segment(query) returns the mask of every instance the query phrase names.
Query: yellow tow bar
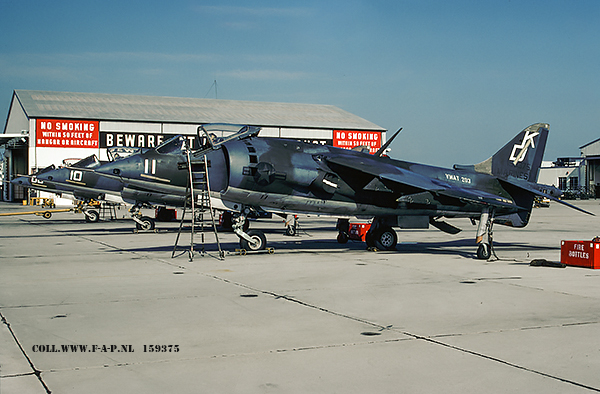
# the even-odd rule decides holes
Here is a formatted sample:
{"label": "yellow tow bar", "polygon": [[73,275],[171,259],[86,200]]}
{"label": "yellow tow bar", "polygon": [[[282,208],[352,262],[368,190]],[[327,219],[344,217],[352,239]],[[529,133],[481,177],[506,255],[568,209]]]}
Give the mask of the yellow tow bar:
{"label": "yellow tow bar", "polygon": [[63,212],[69,212],[73,210],[71,209],[55,209],[51,210],[42,210],[36,211],[18,212],[4,213],[0,213],[0,216],[7,216],[26,215],[33,214],[37,216],[41,216],[46,219],[50,219],[52,215],[52,213]]}

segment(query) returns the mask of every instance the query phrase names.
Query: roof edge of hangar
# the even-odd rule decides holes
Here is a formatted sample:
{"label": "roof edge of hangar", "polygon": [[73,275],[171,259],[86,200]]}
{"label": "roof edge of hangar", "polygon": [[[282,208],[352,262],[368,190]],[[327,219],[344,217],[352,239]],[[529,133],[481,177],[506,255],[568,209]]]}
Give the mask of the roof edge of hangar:
{"label": "roof edge of hangar", "polygon": [[247,101],[134,95],[95,93],[86,93],[28,90],[16,90],[14,91],[29,118],[69,118],[117,121],[136,121],[170,123],[231,123],[275,127],[314,128],[347,129],[370,131],[387,131],[384,128],[332,105]]}

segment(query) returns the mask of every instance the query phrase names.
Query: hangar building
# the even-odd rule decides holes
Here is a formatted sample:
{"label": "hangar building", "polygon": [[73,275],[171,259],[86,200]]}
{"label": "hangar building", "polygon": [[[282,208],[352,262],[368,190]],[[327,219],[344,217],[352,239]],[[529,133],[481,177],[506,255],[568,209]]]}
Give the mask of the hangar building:
{"label": "hangar building", "polygon": [[559,158],[553,162],[544,162],[540,171],[538,182],[556,186],[565,193],[565,198],[600,198],[600,138],[580,147],[580,157],[573,157]]}
{"label": "hangar building", "polygon": [[21,90],[14,90],[4,130],[0,137],[1,176],[3,180],[2,199],[6,201],[22,200],[26,198],[24,189],[6,182],[20,174],[31,174],[52,164],[59,165],[66,159],[79,159],[96,154],[100,160],[108,160],[106,148],[113,146],[154,147],[173,136],[180,134],[189,136],[190,140],[194,139],[199,125],[209,123],[227,123],[253,125],[263,127],[260,136],[291,138],[350,149],[356,146],[367,145],[373,153],[383,144],[386,130],[369,121],[330,105],[300,104],[169,97]]}
{"label": "hangar building", "polygon": [[598,139],[580,147],[581,155],[585,162],[586,169],[583,183],[584,185],[584,189],[588,194],[597,198],[600,197],[600,139]]}

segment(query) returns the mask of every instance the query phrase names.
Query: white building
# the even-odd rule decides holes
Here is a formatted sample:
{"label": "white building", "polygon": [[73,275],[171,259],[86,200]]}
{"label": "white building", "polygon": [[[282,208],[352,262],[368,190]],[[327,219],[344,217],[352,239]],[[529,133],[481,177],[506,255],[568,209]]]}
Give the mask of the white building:
{"label": "white building", "polygon": [[560,158],[553,162],[547,161],[542,162],[538,178],[538,183],[554,186],[567,193],[576,193],[581,191],[581,185],[580,180],[584,178],[585,171],[584,160],[581,158]]}
{"label": "white building", "polygon": [[585,175],[582,179],[584,180],[583,184],[587,192],[591,195],[597,198],[600,197],[600,138],[578,148],[581,150],[581,156],[585,163],[586,170]]}
{"label": "white building", "polygon": [[600,197],[600,138],[580,147],[581,157],[573,158],[559,158],[553,162],[543,162],[537,182],[555,186],[565,192],[566,197],[591,197],[596,198]]}
{"label": "white building", "polygon": [[[330,105],[255,102],[227,100],[63,92],[15,90],[12,99],[4,130],[0,137],[0,157],[3,162],[2,176],[6,182],[19,174],[34,174],[37,170],[53,164],[60,165],[64,159],[79,159],[95,154],[102,160],[108,160],[106,148],[113,146],[152,147],[173,136],[180,134],[195,138],[199,125],[209,123],[227,123],[251,125],[263,127],[260,136],[290,138],[347,148],[366,145],[374,152],[385,142],[385,129],[357,116]],[[4,182],[3,199],[9,201],[26,198],[23,188]]]}

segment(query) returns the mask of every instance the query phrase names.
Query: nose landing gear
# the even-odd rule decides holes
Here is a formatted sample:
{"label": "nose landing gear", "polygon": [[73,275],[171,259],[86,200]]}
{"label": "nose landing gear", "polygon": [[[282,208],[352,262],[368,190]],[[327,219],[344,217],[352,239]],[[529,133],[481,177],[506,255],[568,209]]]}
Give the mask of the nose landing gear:
{"label": "nose landing gear", "polygon": [[240,248],[245,250],[256,251],[265,250],[267,242],[264,232],[260,230],[251,230],[247,231],[248,227],[246,225],[246,214],[242,213],[234,215],[232,219],[232,228],[234,232],[240,239]]}
{"label": "nose landing gear", "polygon": [[155,221],[150,217],[141,215],[141,211],[142,205],[135,204],[129,211],[133,219],[136,224],[136,231],[151,231],[155,230]]}

